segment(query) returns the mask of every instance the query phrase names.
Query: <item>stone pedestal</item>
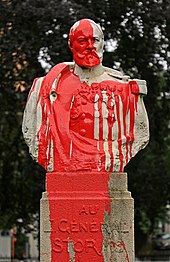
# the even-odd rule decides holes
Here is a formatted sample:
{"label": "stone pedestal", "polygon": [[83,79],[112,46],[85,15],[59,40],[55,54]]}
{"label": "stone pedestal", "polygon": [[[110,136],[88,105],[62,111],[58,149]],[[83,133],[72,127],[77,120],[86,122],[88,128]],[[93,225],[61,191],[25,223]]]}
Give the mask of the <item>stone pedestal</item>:
{"label": "stone pedestal", "polygon": [[130,193],[127,190],[127,175],[124,173],[114,173],[110,174],[106,173],[78,172],[73,173],[48,173],[46,179],[46,188],[47,192],[43,193],[41,201],[40,256],[40,262],[116,262],[134,262],[134,203]]}

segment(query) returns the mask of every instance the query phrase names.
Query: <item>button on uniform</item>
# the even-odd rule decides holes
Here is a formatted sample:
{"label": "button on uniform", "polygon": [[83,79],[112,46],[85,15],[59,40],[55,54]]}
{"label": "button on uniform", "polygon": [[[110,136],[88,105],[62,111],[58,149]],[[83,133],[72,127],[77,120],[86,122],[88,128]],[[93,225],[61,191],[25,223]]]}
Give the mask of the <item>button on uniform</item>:
{"label": "button on uniform", "polygon": [[79,133],[81,134],[79,135],[85,136],[86,132],[86,129],[81,129]]}
{"label": "button on uniform", "polygon": [[85,113],[82,113],[81,118],[83,121],[85,119],[86,115]]}

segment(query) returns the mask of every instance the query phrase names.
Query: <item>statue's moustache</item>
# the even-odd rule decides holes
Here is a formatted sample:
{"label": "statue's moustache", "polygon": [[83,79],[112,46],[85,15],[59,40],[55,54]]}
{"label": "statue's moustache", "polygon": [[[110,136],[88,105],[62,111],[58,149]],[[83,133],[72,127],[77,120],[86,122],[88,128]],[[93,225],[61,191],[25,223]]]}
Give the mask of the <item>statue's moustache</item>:
{"label": "statue's moustache", "polygon": [[85,58],[87,56],[92,56],[98,58],[99,58],[97,52],[94,50],[85,50],[85,51],[81,53],[77,53],[77,56],[81,59]]}

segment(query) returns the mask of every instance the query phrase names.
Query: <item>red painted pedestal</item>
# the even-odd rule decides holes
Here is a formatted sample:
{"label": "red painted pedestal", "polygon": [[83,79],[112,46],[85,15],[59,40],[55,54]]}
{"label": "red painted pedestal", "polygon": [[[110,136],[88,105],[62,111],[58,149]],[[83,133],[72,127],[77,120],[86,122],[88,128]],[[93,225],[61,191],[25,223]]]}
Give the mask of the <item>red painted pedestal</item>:
{"label": "red painted pedestal", "polygon": [[74,173],[48,173],[46,179],[46,187],[47,193],[44,193],[41,203],[41,262],[88,262],[100,262],[125,261],[134,262],[133,220],[133,200],[127,190],[127,178],[126,173],[118,174],[83,172],[76,172]]}

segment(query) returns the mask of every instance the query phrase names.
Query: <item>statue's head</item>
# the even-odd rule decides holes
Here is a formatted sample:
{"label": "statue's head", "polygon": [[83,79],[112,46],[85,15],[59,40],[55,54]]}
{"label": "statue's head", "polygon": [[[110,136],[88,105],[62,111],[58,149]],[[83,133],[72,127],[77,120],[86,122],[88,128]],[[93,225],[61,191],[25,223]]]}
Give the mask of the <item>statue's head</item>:
{"label": "statue's head", "polygon": [[95,66],[101,63],[103,56],[104,36],[101,27],[93,21],[89,19],[83,19],[77,22],[71,27],[69,37],[69,46],[73,54],[73,58],[76,64],[77,64],[82,67],[90,68]]}

